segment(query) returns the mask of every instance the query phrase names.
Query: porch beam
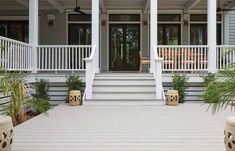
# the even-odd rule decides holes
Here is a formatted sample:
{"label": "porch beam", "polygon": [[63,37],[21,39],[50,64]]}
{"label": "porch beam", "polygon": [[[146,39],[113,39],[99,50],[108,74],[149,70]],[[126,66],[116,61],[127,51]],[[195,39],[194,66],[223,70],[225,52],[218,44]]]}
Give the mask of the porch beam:
{"label": "porch beam", "polygon": [[144,8],[144,12],[148,11],[150,6],[150,0],[146,0]]}
{"label": "porch beam", "polygon": [[29,1],[27,0],[14,0],[17,2],[27,8],[28,8],[29,4]]}
{"label": "porch beam", "polygon": [[154,51],[153,47],[154,45],[157,46],[157,41],[158,41],[157,37],[158,33],[157,35],[158,27],[158,0],[150,0],[150,72],[153,73],[154,71]]}
{"label": "porch beam", "polygon": [[48,3],[61,13],[63,13],[65,9],[65,7],[61,5],[61,3],[57,0],[46,0]]}
{"label": "porch beam", "polygon": [[215,0],[207,0],[208,2],[208,34],[207,32],[208,40],[208,48],[209,46],[208,55],[208,72],[213,73],[217,73],[216,64],[217,64],[216,60],[217,55],[216,54],[217,44],[216,39],[217,41],[217,31],[216,26],[217,28],[217,22],[216,17],[217,19],[217,13],[216,11],[217,5]]}
{"label": "porch beam", "polygon": [[104,0],[100,0],[100,5],[102,13],[106,14],[107,10],[106,6],[104,2]]}
{"label": "porch beam", "polygon": [[100,11],[99,13],[100,0],[92,0],[92,45],[96,47],[95,60],[95,64],[96,72],[99,72],[99,44],[100,40],[99,36],[99,32],[100,24],[99,25],[100,19]]}
{"label": "porch beam", "polygon": [[186,12],[190,10],[196,6],[201,0],[189,0],[185,6],[184,8],[184,12],[185,10]]}
{"label": "porch beam", "polygon": [[37,54],[38,38],[38,11],[39,7],[38,4],[38,0],[29,0],[29,42],[32,46],[32,51],[31,55],[32,54],[31,58],[32,62],[31,61],[32,72],[35,73],[37,72]]}
{"label": "porch beam", "polygon": [[231,9],[235,7],[235,1],[231,1],[227,6],[230,10]]}

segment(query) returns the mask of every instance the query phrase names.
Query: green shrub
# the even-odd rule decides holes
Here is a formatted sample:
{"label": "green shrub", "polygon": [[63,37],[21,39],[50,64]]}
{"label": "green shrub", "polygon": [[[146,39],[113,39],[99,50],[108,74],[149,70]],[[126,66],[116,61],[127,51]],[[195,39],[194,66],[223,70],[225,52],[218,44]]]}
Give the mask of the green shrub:
{"label": "green shrub", "polygon": [[204,81],[203,86],[206,87],[213,81],[215,80],[215,74],[209,73],[205,75],[201,75],[201,77],[203,80]]}
{"label": "green shrub", "polygon": [[33,107],[36,112],[40,114],[42,113],[46,113],[50,108],[50,104],[48,100],[40,98],[35,98],[33,99],[28,102],[31,107]]}
{"label": "green shrub", "polygon": [[36,98],[40,98],[45,100],[49,100],[50,99],[48,93],[49,89],[50,85],[49,87],[49,83],[48,81],[44,79],[40,79],[39,81],[37,78],[35,84],[34,82],[35,94],[33,96]]}
{"label": "green shrub", "polygon": [[185,90],[188,88],[189,84],[187,83],[188,77],[187,79],[185,75],[183,75],[175,74],[173,77],[173,89],[178,91],[179,95],[179,103],[183,103],[185,102],[184,97],[185,99]]}

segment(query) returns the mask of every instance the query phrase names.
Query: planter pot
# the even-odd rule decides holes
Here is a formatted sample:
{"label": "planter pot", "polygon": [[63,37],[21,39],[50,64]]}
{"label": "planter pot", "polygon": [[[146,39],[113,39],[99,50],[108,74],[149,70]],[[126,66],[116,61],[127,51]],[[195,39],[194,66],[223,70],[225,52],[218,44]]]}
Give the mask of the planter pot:
{"label": "planter pot", "polygon": [[81,94],[80,90],[71,90],[69,94],[69,102],[71,106],[79,106],[81,103]]}
{"label": "planter pot", "polygon": [[12,146],[13,138],[13,126],[11,117],[7,116],[4,116],[0,115],[0,151],[10,151]]}
{"label": "planter pot", "polygon": [[179,103],[179,96],[178,91],[174,90],[168,90],[167,95],[167,104],[170,106],[177,106]]}
{"label": "planter pot", "polygon": [[234,151],[235,149],[235,117],[228,117],[226,121],[225,129],[224,134],[224,140],[225,146],[227,151]]}

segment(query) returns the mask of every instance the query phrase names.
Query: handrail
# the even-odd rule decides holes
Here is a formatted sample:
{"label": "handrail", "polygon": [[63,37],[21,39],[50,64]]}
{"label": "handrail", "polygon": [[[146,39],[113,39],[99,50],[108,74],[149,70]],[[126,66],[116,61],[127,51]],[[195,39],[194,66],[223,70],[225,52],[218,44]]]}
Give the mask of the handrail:
{"label": "handrail", "polygon": [[165,96],[162,83],[162,72],[161,65],[162,67],[163,58],[160,58],[158,55],[157,51],[157,47],[155,46],[153,46],[153,51],[154,51],[153,53],[154,57],[153,55],[154,63],[154,67],[153,71],[155,80],[155,87],[156,95],[156,99],[163,99],[163,105],[167,104],[165,102]]}
{"label": "handrail", "polygon": [[1,36],[0,35],[0,39],[13,42],[16,43],[24,45],[33,46],[31,44],[20,41],[13,39]]}

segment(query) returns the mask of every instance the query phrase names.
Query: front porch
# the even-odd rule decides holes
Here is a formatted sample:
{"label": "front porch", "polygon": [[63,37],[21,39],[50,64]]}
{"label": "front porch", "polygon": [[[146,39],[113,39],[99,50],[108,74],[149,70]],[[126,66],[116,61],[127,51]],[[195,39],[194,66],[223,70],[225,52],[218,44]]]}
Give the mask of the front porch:
{"label": "front porch", "polygon": [[[151,58],[151,70],[153,69],[154,55],[152,46],[156,46],[158,56],[164,58],[162,67],[163,71],[168,73],[175,72],[214,72],[220,70],[230,63],[234,61],[234,53],[223,55],[226,50],[230,50],[234,48],[235,43],[231,42],[229,38],[233,31],[232,23],[230,23],[230,12],[224,11],[216,12],[216,7],[227,8],[231,8],[235,5],[227,0],[222,0],[217,4],[212,0],[203,1],[201,0],[189,0],[175,1],[174,5],[169,5],[168,1],[162,0],[155,1],[147,0],[139,0],[138,3],[134,3],[130,0],[125,3],[116,4],[113,0],[86,1],[86,3],[81,0],[77,1],[85,15],[65,11],[74,9],[75,1],[54,0],[51,2],[48,0],[40,0],[34,3],[30,3],[26,0],[12,0],[12,9],[16,14],[10,12],[7,3],[2,3],[0,10],[0,25],[1,35],[11,38],[9,39],[1,38],[0,45],[4,48],[1,55],[1,66],[9,70],[14,70],[40,72],[54,72],[83,71],[86,69],[84,58],[90,57],[92,46],[97,50],[94,55],[96,70],[107,71],[138,71],[139,66],[139,50],[143,55]],[[18,42],[10,39],[18,39],[26,43]],[[19,33],[14,30],[15,25],[19,29]],[[148,71],[150,66],[144,68]],[[13,49],[18,51],[13,52]]]}
{"label": "front porch", "polygon": [[229,109],[213,116],[210,111],[206,111],[207,105],[204,106],[200,103],[186,103],[176,107],[150,106],[91,106],[71,107],[63,104],[54,108],[48,112],[49,116],[41,115],[14,128],[14,136],[13,151],[72,151],[78,150],[91,151],[143,151],[147,150],[152,151],[225,151],[223,136],[224,124],[227,116],[232,116],[233,114]]}

